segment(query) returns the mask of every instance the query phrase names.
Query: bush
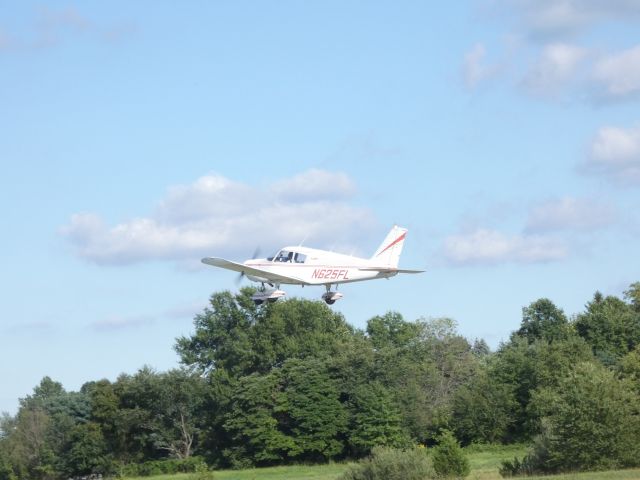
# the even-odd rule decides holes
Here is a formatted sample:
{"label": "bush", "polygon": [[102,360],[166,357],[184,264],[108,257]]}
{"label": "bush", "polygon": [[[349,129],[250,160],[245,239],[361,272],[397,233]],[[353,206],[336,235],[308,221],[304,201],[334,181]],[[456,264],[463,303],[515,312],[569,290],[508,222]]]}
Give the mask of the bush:
{"label": "bush", "polygon": [[200,463],[196,465],[195,469],[195,473],[189,477],[189,480],[214,480],[214,475],[212,471],[211,471],[206,463],[201,461]]}
{"label": "bush", "polygon": [[463,478],[469,475],[470,471],[470,464],[458,442],[450,431],[445,431],[440,435],[438,444],[433,450],[433,466],[438,476],[443,477]]}
{"label": "bush", "polygon": [[341,476],[339,480],[422,480],[436,478],[435,472],[428,457],[425,449],[416,448],[408,450],[404,450],[388,447],[374,447],[371,455],[353,466]]}
{"label": "bush", "polygon": [[521,462],[516,456],[513,460],[503,460],[499,469],[499,473],[501,476],[506,478],[511,477],[525,475],[533,475],[536,471],[532,463],[532,460],[530,456],[525,456]]}
{"label": "bush", "polygon": [[129,464],[123,466],[119,473],[121,477],[152,476],[168,474],[187,473],[199,472],[203,464],[206,468],[206,464],[201,457],[191,457],[184,459],[166,459],[149,461],[139,464]]}

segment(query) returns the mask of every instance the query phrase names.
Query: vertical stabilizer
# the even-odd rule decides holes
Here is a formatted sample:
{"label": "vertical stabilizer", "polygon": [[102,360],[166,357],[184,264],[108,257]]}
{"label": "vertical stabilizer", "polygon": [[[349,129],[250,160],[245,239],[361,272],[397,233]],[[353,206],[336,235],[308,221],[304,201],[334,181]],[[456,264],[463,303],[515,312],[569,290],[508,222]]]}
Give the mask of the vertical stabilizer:
{"label": "vertical stabilizer", "polygon": [[394,226],[371,258],[371,259],[377,265],[394,268],[397,268],[405,239],[408,230],[405,228]]}

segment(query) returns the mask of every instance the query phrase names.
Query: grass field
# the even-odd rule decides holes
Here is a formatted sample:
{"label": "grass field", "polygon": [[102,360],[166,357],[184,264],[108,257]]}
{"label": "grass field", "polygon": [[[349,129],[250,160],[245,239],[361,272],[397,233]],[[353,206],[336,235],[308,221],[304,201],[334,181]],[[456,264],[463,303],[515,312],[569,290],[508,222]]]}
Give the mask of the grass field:
{"label": "grass field", "polygon": [[[347,464],[327,464],[329,465],[276,467],[242,470],[233,470],[215,471],[213,480],[332,480],[336,480],[347,468]],[[473,448],[468,451],[468,456],[472,470],[467,480],[498,480],[502,478],[498,472],[502,460],[511,459],[515,456],[521,457],[525,452],[525,448],[521,446],[494,446],[485,448]],[[529,480],[640,480],[640,469],[599,472],[594,472],[522,478]],[[149,477],[138,477],[128,480],[192,480],[192,475],[186,474]]]}

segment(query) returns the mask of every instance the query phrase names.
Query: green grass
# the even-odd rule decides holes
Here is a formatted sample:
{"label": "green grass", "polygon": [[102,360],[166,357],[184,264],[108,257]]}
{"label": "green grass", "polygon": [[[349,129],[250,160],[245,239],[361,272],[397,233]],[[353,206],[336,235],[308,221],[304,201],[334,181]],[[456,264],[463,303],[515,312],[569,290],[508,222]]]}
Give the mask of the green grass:
{"label": "green grass", "polygon": [[[214,472],[214,480],[335,480],[348,468],[347,464],[335,464],[324,465],[275,467],[241,470],[223,470]],[[515,456],[522,457],[526,452],[526,446],[514,445],[516,446],[473,446],[466,449],[472,470],[467,480],[498,480],[502,479],[498,472],[502,460],[511,459]],[[640,480],[640,469],[624,470],[529,477],[519,477],[526,480]],[[135,477],[127,480],[190,480],[195,477],[191,474],[180,474],[149,477]]]}
{"label": "green grass", "polygon": [[470,480],[485,480],[502,479],[498,472],[503,460],[512,459],[516,456],[521,457],[526,453],[526,446],[520,445],[510,445],[506,446],[498,445],[474,445],[465,449],[467,455],[470,462],[471,469]]}
{"label": "green grass", "polygon": [[[256,469],[238,470],[222,470],[214,472],[214,480],[309,480],[336,480],[347,468],[347,464],[327,464],[325,465],[303,466],[269,467]],[[151,477],[136,477],[126,480],[190,480],[194,476],[191,474],[178,474],[174,475],[166,475]]]}

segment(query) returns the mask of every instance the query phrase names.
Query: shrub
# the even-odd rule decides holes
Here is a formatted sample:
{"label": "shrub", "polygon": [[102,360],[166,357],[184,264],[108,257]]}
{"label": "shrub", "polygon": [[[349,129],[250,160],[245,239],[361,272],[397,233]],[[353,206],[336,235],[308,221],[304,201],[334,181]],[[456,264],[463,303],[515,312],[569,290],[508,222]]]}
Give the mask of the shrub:
{"label": "shrub", "polygon": [[506,478],[511,477],[525,475],[533,475],[536,470],[532,463],[532,457],[528,456],[524,456],[521,462],[516,456],[513,460],[503,460],[499,469],[499,473],[501,476]]}
{"label": "shrub", "polygon": [[195,469],[195,473],[190,476],[188,480],[214,480],[214,475],[205,462],[201,461],[200,463],[196,465]]}
{"label": "shrub", "polygon": [[426,450],[417,448],[404,450],[388,447],[374,447],[370,456],[362,460],[357,464],[352,466],[341,476],[339,480],[424,480],[436,477],[435,472],[427,455]]}
{"label": "shrub", "polygon": [[124,477],[147,476],[152,476],[168,474],[187,473],[191,473],[198,472],[198,470],[204,462],[201,457],[191,457],[184,459],[166,459],[150,461],[138,464],[132,464],[124,465],[120,471],[120,476]]}
{"label": "shrub", "polygon": [[463,478],[469,475],[470,471],[470,464],[458,442],[450,431],[445,431],[440,435],[438,444],[433,450],[433,466],[438,476],[445,477]]}

